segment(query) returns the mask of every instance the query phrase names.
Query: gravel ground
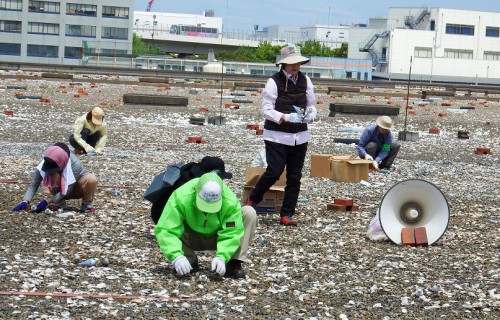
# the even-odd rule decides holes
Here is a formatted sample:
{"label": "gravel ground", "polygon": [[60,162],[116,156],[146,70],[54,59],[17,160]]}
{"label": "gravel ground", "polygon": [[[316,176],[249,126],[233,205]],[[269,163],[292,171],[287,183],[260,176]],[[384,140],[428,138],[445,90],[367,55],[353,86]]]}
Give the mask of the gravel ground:
{"label": "gravel ground", "polygon": [[[245,269],[248,277],[243,280],[222,279],[208,271],[212,253],[199,253],[202,269],[199,273],[180,278],[172,275],[170,265],[158,250],[149,215],[149,202],[143,199],[143,193],[153,177],[168,164],[183,161],[197,161],[206,155],[218,156],[226,160],[226,169],[234,174],[228,184],[239,197],[244,183],[244,171],[263,144],[262,138],[246,128],[247,124],[263,124],[260,112],[260,93],[242,92],[254,102],[236,109],[224,108],[218,89],[205,89],[200,83],[198,95],[190,94],[187,87],[162,88],[154,86],[126,85],[101,83],[92,85],[92,76],[75,76],[74,81],[82,84],[74,87],[62,81],[0,79],[0,106],[13,110],[14,116],[0,116],[0,213],[0,319],[427,319],[498,319],[500,302],[499,281],[499,180],[499,102],[483,102],[479,96],[466,100],[438,100],[422,107],[412,98],[415,114],[408,116],[408,130],[418,132],[421,138],[415,142],[403,142],[393,173],[370,173],[369,182],[378,182],[378,186],[336,182],[328,179],[309,177],[311,153],[355,154],[355,146],[334,143],[333,138],[357,138],[360,133],[339,133],[338,128],[361,127],[374,122],[376,116],[339,114],[330,118],[328,107],[331,102],[369,102],[373,93],[367,88],[358,96],[325,94],[327,88],[317,88],[319,118],[310,128],[313,138],[309,146],[298,208],[301,224],[296,228],[279,226],[277,215],[262,215]],[[58,141],[66,142],[75,118],[102,103],[110,129],[109,140],[104,156],[82,158],[86,168],[97,175],[99,183],[95,201],[96,213],[59,217],[60,212],[11,212],[12,208],[20,201],[45,148]],[[429,181],[439,188],[447,198],[450,209],[450,224],[442,238],[430,247],[400,247],[388,241],[373,242],[366,238],[367,227],[386,192],[397,182],[414,178]],[[129,106],[120,102],[124,93],[166,94],[190,97],[188,108]],[[353,197],[361,209],[356,212],[326,211],[326,205],[335,197]],[[221,115],[226,118],[226,125],[190,125],[189,118]],[[406,106],[404,99],[390,96],[397,89],[387,90],[387,97],[377,96],[377,102]],[[15,99],[16,92],[50,98],[50,103]],[[101,259],[94,267],[83,267],[78,263],[91,258]],[[206,144],[186,143],[188,136],[201,136]],[[479,147],[490,148],[492,155],[477,155],[473,152]],[[469,131],[470,139],[457,139],[457,130]],[[404,115],[403,111],[395,122],[397,129],[403,129]],[[440,134],[428,134],[429,128],[440,128]],[[8,86],[27,86],[27,90],[8,89]],[[89,93],[74,97],[80,87]],[[113,76],[99,76],[99,80],[118,79]],[[460,110],[460,106],[474,106],[475,110]],[[79,201],[69,200],[70,206],[79,207]],[[43,197],[39,192],[32,202],[36,203]]]}

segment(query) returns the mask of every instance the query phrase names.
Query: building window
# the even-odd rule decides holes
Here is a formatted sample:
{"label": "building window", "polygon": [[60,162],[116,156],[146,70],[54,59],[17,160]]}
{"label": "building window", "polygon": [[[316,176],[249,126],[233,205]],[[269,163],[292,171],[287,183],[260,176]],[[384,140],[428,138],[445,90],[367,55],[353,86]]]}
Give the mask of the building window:
{"label": "building window", "polygon": [[0,43],[0,55],[11,55],[20,56],[21,50],[21,44],[11,43]]}
{"label": "building window", "polygon": [[68,36],[72,36],[91,37],[96,37],[96,28],[95,26],[83,25],[69,25],[67,24],[65,28],[65,35]]}
{"label": "building window", "polygon": [[122,39],[127,39],[128,37],[128,28],[124,28],[106,27],[102,27],[102,33],[101,37],[103,38]]}
{"label": "building window", "polygon": [[64,58],[76,59],[80,59],[81,58],[83,54],[83,50],[82,47],[65,47],[64,54]]}
{"label": "building window", "polygon": [[28,44],[27,47],[27,55],[29,56],[44,57],[57,58],[58,56],[58,47],[56,46],[42,45],[34,45]]}
{"label": "building window", "polygon": [[20,21],[0,20],[0,32],[5,32],[20,33],[21,31],[21,25],[22,25],[21,21]]}
{"label": "building window", "polygon": [[462,25],[450,24],[446,24],[446,33],[449,34],[467,35],[472,36],[474,35],[474,26],[470,25]]}
{"label": "building window", "polygon": [[435,31],[435,20],[431,20],[430,23],[430,29],[431,31]]}
{"label": "building window", "polygon": [[97,16],[97,6],[95,5],[84,4],[68,3],[66,7],[66,13],[69,15],[74,15],[93,16]]}
{"label": "building window", "polygon": [[42,34],[55,35],[59,35],[60,29],[58,24],[47,23],[29,22],[28,27],[28,33],[33,34]]}
{"label": "building window", "polygon": [[500,28],[496,27],[486,27],[486,31],[485,36],[488,37],[492,37],[499,38],[500,34]]}
{"label": "building window", "polygon": [[21,11],[22,9],[22,0],[0,0],[0,10],[10,10]]}
{"label": "building window", "polygon": [[28,10],[31,12],[56,13],[60,13],[60,3],[58,2],[44,1],[29,1],[29,5]]}
{"label": "building window", "polygon": [[456,59],[473,59],[473,51],[471,50],[448,49],[445,49],[444,54],[445,58]]}
{"label": "building window", "polygon": [[127,50],[109,49],[101,49],[101,55],[105,56],[114,57],[123,57],[127,55]]}
{"label": "building window", "polygon": [[414,56],[420,58],[431,58],[432,56],[432,48],[428,47],[415,47],[414,52]]}
{"label": "building window", "polygon": [[500,52],[489,51],[485,51],[484,54],[484,60],[489,60],[500,61]]}
{"label": "building window", "polygon": [[129,18],[129,8],[127,7],[117,7],[107,6],[103,6],[102,11],[103,9],[102,16],[102,17],[106,17],[123,18]]}

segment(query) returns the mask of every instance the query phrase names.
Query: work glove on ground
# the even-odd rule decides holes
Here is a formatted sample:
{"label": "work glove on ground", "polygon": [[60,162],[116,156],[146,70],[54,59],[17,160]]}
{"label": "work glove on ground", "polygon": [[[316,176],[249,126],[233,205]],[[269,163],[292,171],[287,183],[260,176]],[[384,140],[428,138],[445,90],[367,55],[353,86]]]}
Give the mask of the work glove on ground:
{"label": "work glove on ground", "polygon": [[27,208],[28,204],[26,201],[23,201],[21,202],[12,209],[12,211],[18,211],[25,210]]}
{"label": "work glove on ground", "polygon": [[365,158],[363,159],[368,160],[374,160],[372,156],[371,155],[367,153],[366,155],[365,153]]}
{"label": "work glove on ground", "polygon": [[212,261],[211,268],[211,270],[216,272],[217,273],[221,276],[223,276],[224,275],[226,271],[226,267],[225,263],[223,259],[219,257],[215,257]]}
{"label": "work glove on ground", "polygon": [[192,266],[184,255],[178,255],[172,262],[172,264],[174,268],[178,275],[182,276],[187,274],[192,270]]}
{"label": "work glove on ground", "polygon": [[97,153],[95,152],[89,152],[91,153],[88,153],[85,155],[90,157],[91,156],[97,156]]}
{"label": "work glove on ground", "polygon": [[42,200],[36,207],[35,212],[38,213],[42,212],[43,211],[47,208],[48,204],[47,200]]}
{"label": "work glove on ground", "polygon": [[296,123],[302,123],[304,119],[304,117],[302,114],[296,113],[291,113],[289,114],[285,114],[285,122]]}

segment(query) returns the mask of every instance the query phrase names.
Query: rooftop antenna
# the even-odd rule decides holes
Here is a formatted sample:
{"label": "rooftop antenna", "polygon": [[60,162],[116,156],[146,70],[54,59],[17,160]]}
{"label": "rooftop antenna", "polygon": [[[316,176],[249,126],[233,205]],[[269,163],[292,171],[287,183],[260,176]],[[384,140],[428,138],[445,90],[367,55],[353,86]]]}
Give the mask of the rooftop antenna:
{"label": "rooftop antenna", "polygon": [[408,79],[407,90],[406,102],[405,115],[404,126],[404,130],[399,132],[398,135],[398,140],[403,141],[417,141],[419,136],[418,132],[411,132],[407,131],[407,125],[408,111],[410,95],[411,78],[412,58],[413,58],[411,55],[410,60],[409,75]]}

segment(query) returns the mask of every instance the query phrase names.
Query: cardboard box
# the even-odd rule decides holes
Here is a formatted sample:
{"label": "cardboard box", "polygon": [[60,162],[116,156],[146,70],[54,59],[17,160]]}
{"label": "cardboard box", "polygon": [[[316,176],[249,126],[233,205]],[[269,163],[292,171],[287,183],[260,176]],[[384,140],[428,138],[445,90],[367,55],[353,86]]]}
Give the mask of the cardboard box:
{"label": "cardboard box", "polygon": [[334,155],[330,154],[312,154],[311,156],[310,171],[310,176],[313,177],[319,177],[330,178],[331,174],[330,173],[330,165],[331,157]]}
{"label": "cardboard box", "polygon": [[[286,170],[280,177],[280,179],[264,194],[263,199],[258,205],[256,209],[257,213],[260,214],[279,213],[280,212],[284,197],[284,191],[286,184]],[[260,178],[261,175],[265,172],[265,168],[251,167],[247,167],[245,170],[245,184],[243,188],[241,203],[245,206],[246,201]]]}
{"label": "cardboard box", "polygon": [[373,162],[369,160],[355,159],[351,156],[333,156],[331,162],[331,179],[335,181],[342,182],[352,182],[357,183],[363,180],[368,181],[369,177],[368,173],[370,166],[373,166]]}

